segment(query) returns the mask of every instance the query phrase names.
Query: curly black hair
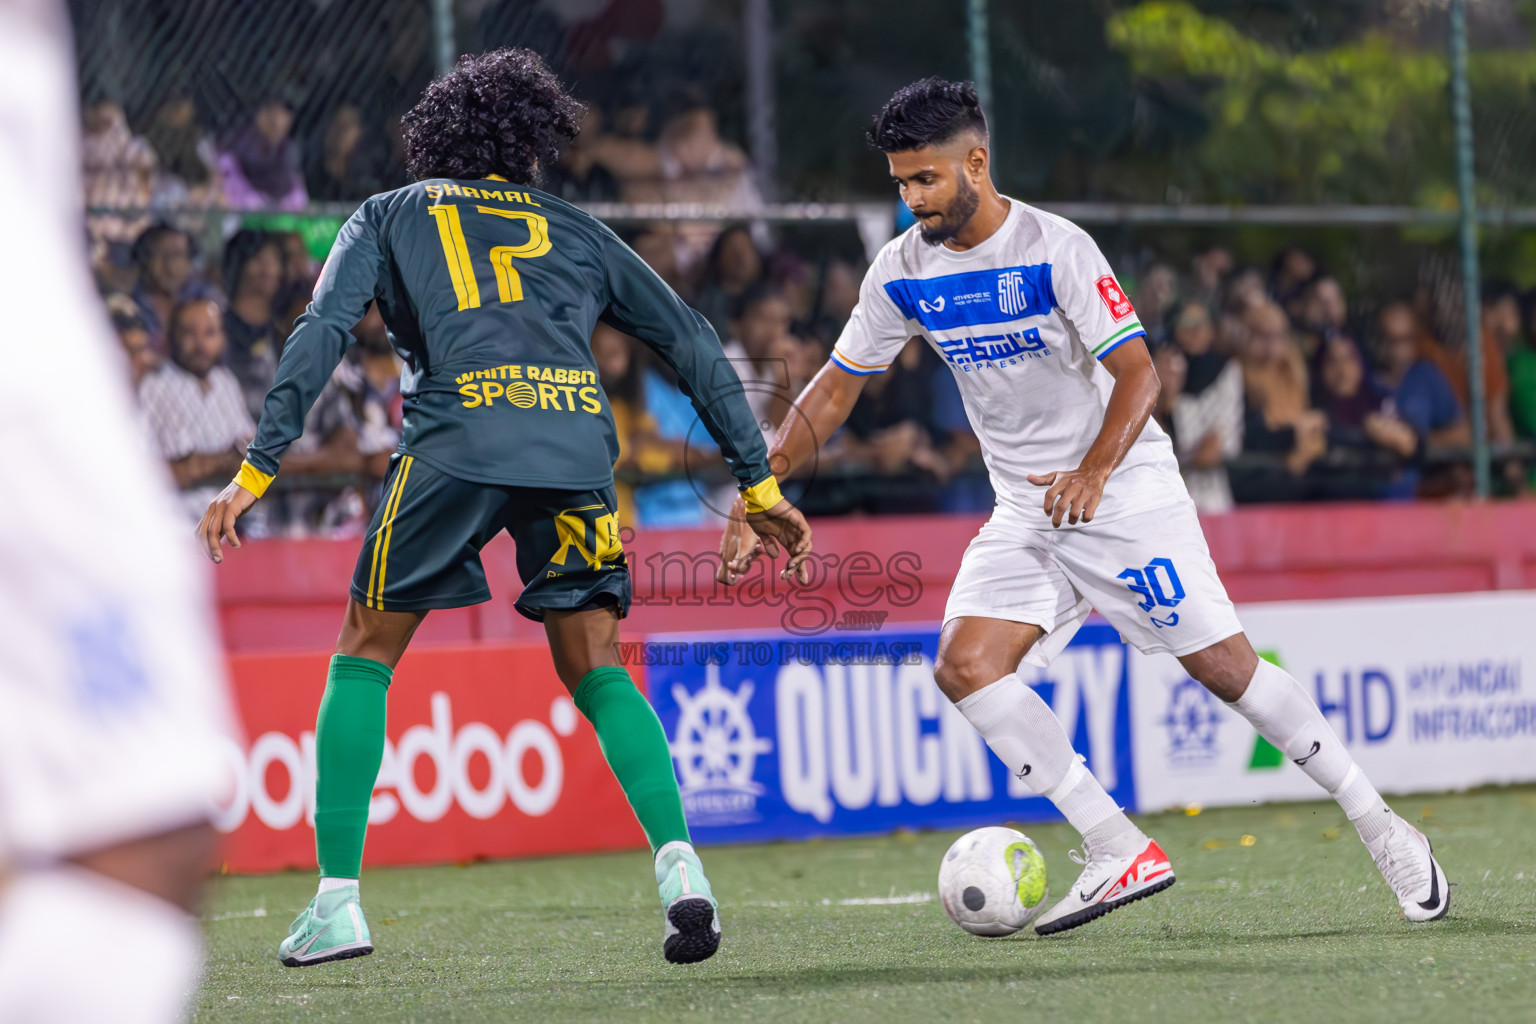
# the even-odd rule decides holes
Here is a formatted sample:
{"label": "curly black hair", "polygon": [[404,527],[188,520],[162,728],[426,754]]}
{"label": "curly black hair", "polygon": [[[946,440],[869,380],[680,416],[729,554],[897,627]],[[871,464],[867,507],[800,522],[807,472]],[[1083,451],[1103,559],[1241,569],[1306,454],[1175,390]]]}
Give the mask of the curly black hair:
{"label": "curly black hair", "polygon": [[953,82],[936,77],[927,77],[901,88],[888,100],[874,119],[866,134],[867,141],[875,149],[888,153],[901,152],[946,144],[965,132],[974,131],[986,138],[989,131],[974,83],[968,82]]}
{"label": "curly black hair", "polygon": [[419,102],[401,119],[407,167],[414,178],[480,179],[496,173],[512,182],[537,186],[545,169],[556,163],[561,145],[577,135],[586,106],[568,94],[537,52],[525,48],[507,48],[461,57],[451,73],[428,86]]}

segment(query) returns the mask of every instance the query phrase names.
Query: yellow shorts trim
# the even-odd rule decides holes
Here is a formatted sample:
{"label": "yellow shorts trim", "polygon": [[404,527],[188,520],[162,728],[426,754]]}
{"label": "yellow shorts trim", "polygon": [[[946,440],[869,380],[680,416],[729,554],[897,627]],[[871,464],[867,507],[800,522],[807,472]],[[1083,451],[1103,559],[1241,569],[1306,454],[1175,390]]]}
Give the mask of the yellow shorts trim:
{"label": "yellow shorts trim", "polygon": [[374,537],[374,547],[367,593],[366,606],[378,610],[383,610],[382,597],[385,586],[388,552],[393,523],[397,515],[405,484],[414,458],[405,455],[398,474],[386,497],[384,517]]}

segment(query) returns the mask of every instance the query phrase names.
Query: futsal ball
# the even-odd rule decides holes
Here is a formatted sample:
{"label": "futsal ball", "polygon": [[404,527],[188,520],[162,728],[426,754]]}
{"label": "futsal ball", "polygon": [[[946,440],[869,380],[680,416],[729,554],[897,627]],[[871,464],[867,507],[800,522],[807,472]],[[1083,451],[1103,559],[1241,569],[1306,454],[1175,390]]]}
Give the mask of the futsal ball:
{"label": "futsal ball", "polygon": [[938,879],[940,899],[948,916],[963,929],[975,935],[995,937],[1013,934],[1028,925],[1044,906],[1047,894],[1045,861],[1031,840],[1019,831],[1004,827],[985,827],[965,834],[955,841],[943,858]]}

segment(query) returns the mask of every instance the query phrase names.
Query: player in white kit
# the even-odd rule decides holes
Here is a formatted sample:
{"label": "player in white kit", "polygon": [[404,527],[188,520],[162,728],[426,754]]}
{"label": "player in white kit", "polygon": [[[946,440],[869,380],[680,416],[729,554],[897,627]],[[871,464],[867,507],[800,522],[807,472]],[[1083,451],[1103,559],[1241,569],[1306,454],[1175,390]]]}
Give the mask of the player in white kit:
{"label": "player in white kit", "polygon": [[107,1021],[158,1024],[183,1017],[201,965],[200,930],[191,910],[215,849],[209,815],[223,763],[216,737],[230,719],[202,570],[170,497],[165,468],[150,454],[132,415],[127,368],[90,278],[83,243],[74,57],[63,4],[47,0],[0,2],[0,217],[0,302],[7,328],[0,340],[0,442],[8,463],[0,493],[0,982],[0,1020],[10,1024],[70,1024]]}
{"label": "player in white kit", "polygon": [[[1142,652],[1167,652],[1318,782],[1345,809],[1410,921],[1434,920],[1448,911],[1448,884],[1423,835],[1387,807],[1299,683],[1252,651],[1213,565],[1167,435],[1149,417],[1159,386],[1136,313],[1094,241],[1075,224],[997,193],[990,177],[988,128],[972,85],[926,78],[897,92],[868,131],[919,223],[883,247],[863,281],[860,299],[828,362],[796,402],[801,415],[785,417],[769,459],[781,479],[803,466],[848,417],[867,376],[887,369],[911,337],[922,336],[953,371],[997,496],[995,512],[966,550],[948,602],[934,673],[938,684],[1016,777],[1051,800],[1083,837],[1084,871],[1065,898],[1036,919],[1041,935],[1071,929],[1174,884],[1174,871],[1165,853],[1130,821],[1083,765],[1050,707],[1016,674],[1021,662],[1048,665],[1094,608]],[[730,584],[746,572],[758,548],[738,509],[722,542],[721,582]]]}

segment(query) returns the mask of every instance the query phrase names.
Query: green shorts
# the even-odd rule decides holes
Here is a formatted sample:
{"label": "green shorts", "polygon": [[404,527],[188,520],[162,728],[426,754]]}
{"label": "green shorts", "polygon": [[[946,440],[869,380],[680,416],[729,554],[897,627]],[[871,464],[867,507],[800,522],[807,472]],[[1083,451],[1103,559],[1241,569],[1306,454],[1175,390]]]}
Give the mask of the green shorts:
{"label": "green shorts", "polygon": [[484,602],[491,598],[479,553],[482,547],[504,528],[515,540],[517,568],[525,588],[514,604],[519,614],[541,622],[546,610],[579,610],[607,605],[626,616],[631,600],[631,582],[618,531],[614,488],[583,491],[476,484],[448,475],[412,456],[396,455],[358,560],[351,586],[351,598],[369,608],[386,611],[414,611],[460,607]]}

